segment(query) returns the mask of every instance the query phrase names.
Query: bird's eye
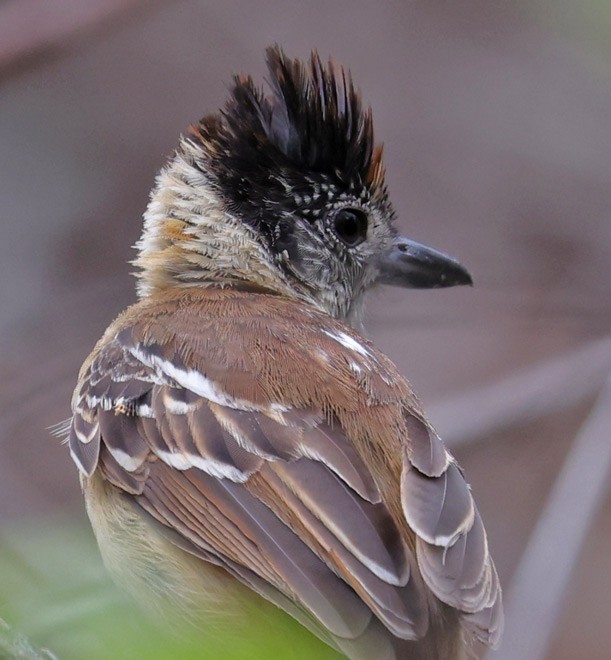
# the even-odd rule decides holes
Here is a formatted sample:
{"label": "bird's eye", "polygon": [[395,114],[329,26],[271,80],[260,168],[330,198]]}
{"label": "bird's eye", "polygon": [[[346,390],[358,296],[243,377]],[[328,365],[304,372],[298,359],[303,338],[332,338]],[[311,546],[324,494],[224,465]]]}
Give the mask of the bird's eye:
{"label": "bird's eye", "polygon": [[367,233],[368,221],[366,213],[359,209],[349,208],[345,208],[338,211],[334,218],[334,228],[337,235],[347,246],[353,247],[365,240]]}

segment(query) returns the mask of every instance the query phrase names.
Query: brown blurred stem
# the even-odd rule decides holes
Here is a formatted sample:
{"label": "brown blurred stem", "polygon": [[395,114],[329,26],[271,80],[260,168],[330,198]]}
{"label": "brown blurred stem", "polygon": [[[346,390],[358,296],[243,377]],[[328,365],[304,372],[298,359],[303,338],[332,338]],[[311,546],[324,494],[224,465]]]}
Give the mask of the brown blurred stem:
{"label": "brown blurred stem", "polygon": [[532,533],[511,584],[506,604],[506,619],[505,642],[498,651],[488,653],[485,660],[544,660],[548,655],[550,643],[557,622],[565,604],[568,585],[592,525],[608,490],[611,473],[611,445],[609,434],[611,427],[611,373],[589,415],[582,426],[561,471],[556,479],[543,511]]}
{"label": "brown blurred stem", "polygon": [[522,369],[495,382],[466,391],[430,406],[429,417],[448,446],[455,447],[495,437],[495,433],[511,427],[517,423],[522,424],[565,409],[594,395],[604,382],[611,365],[611,337],[606,337],[584,345],[575,350]]}

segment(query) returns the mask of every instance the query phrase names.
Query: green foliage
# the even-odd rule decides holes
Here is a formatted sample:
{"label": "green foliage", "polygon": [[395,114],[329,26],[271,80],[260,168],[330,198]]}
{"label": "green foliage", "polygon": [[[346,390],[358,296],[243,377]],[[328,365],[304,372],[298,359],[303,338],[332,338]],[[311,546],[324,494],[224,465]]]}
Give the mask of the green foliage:
{"label": "green foliage", "polygon": [[[184,635],[169,636],[143,616],[130,599],[116,588],[107,576],[91,534],[86,527],[49,521],[28,529],[3,529],[0,539],[0,658],[23,658],[29,660],[47,660],[55,655],[60,660],[132,660],[144,658],[148,660],[211,660],[215,659],[232,660],[282,659],[293,660],[331,660],[341,657],[278,609],[278,620],[273,621],[274,635],[269,635],[270,621],[252,621],[245,627],[207,638],[186,639]],[[11,627],[2,626],[2,618]]]}

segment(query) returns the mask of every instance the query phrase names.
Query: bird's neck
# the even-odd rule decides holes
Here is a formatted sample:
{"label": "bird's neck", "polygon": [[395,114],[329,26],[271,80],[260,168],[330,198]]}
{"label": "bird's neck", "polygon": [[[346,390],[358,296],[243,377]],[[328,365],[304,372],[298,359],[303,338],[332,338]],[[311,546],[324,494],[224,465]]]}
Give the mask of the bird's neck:
{"label": "bird's neck", "polygon": [[224,287],[247,286],[293,297],[300,297],[263,245],[255,237],[253,231],[227,210],[207,177],[196,165],[197,150],[188,141],[183,141],[181,148],[171,162],[159,173],[144,219],[143,233],[136,246],[139,252],[134,264],[139,268],[137,290],[141,298],[169,288],[220,286]]}
{"label": "bird's neck", "polygon": [[330,293],[315,296],[312,290],[289,278],[275,261],[271,254],[256,236],[253,230],[228,210],[202,168],[195,165],[201,157],[201,151],[185,139],[174,158],[158,175],[144,218],[143,234],[136,245],[139,254],[133,263],[139,268],[137,290],[141,299],[172,288],[201,287],[243,288],[273,293],[308,303],[362,331],[361,319],[362,295],[349,306]]}

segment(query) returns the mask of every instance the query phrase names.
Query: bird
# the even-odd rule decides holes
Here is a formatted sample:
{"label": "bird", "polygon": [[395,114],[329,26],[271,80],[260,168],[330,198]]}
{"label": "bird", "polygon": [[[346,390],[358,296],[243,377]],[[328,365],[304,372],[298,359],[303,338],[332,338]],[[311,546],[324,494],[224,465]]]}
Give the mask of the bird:
{"label": "bird", "polygon": [[82,366],[72,400],[72,416],[66,440],[79,473],[87,511],[104,562],[114,579],[157,615],[189,620],[206,637],[225,615],[234,622],[258,609],[282,610],[343,656],[354,659],[461,659],[472,653],[473,639],[493,647],[499,644],[503,626],[502,594],[483,524],[464,473],[438,436],[406,379],[366,335],[362,319],[366,293],[384,285],[421,289],[473,284],[469,272],[455,258],[399,234],[385,178],[382,148],[374,139],[372,115],[347,69],[313,52],[304,60],[289,58],[278,45],[266,49],[267,87],[242,74],[234,76],[225,106],[189,128],[157,177],[145,214],[135,260],[138,300],[113,321]]}

